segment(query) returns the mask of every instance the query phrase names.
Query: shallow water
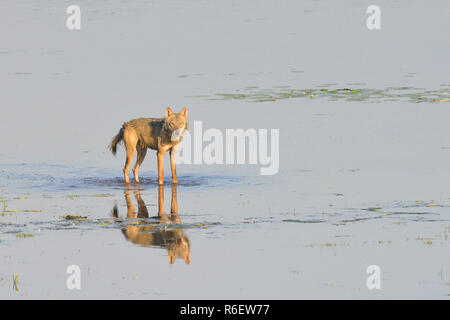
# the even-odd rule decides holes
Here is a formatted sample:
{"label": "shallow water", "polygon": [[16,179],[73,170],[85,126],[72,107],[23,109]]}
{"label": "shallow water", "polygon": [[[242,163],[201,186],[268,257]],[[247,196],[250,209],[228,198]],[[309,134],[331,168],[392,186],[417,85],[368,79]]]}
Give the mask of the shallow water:
{"label": "shallow water", "polygon": [[[83,11],[82,31],[70,32],[65,27],[67,1],[40,1],[0,1],[0,84],[3,90],[0,96],[0,297],[7,299],[34,298],[288,298],[426,298],[449,299],[450,172],[448,42],[444,41],[450,22],[448,1],[418,3],[381,1],[382,31],[368,31],[365,25],[367,3],[358,1],[274,1],[151,1],[79,1]],[[179,186],[171,187],[167,158],[165,163],[166,183],[163,190],[156,185],[156,157],[150,151],[141,169],[142,183],[127,185],[122,183],[123,149],[113,158],[106,146],[124,121],[139,117],[161,117],[167,104],[177,111],[188,105],[190,122],[201,120],[205,128],[280,128],[280,170],[275,176],[259,176],[259,165],[179,165]],[[67,290],[67,266],[78,265],[82,270],[81,290]],[[366,267],[376,264],[381,268],[381,290],[368,290]]]}

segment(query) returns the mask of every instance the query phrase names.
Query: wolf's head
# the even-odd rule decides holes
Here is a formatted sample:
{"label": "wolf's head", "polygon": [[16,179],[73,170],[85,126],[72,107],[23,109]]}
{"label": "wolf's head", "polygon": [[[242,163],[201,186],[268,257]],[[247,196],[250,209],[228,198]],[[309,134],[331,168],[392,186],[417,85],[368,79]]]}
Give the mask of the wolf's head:
{"label": "wolf's head", "polygon": [[177,237],[173,239],[175,241],[169,245],[168,250],[168,256],[169,264],[174,264],[176,259],[178,258],[182,258],[185,262],[185,264],[190,264],[190,243],[188,238],[183,234],[181,230],[176,230],[177,233],[178,231]]}
{"label": "wolf's head", "polygon": [[170,107],[167,107],[165,114],[165,119],[163,127],[166,132],[168,132],[171,138],[171,141],[179,141],[182,136],[188,125],[187,118],[187,114],[188,112],[186,107],[183,108],[181,112],[177,114],[172,111]]}

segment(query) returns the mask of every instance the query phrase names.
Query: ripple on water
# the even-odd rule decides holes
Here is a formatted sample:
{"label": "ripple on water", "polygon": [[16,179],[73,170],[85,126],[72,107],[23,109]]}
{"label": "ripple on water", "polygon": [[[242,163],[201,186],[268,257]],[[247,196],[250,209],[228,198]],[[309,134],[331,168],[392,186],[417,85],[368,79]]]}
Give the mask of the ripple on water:
{"label": "ripple on water", "polygon": [[[8,190],[12,192],[20,190],[22,192],[57,192],[72,191],[76,189],[96,189],[100,188],[109,189],[123,189],[129,186],[140,186],[144,188],[158,185],[157,177],[154,175],[147,177],[141,177],[140,184],[134,183],[127,185],[123,182],[123,177],[116,176],[117,171],[111,171],[88,168],[74,168],[69,166],[48,164],[2,164],[4,169],[0,171],[0,181],[4,184],[8,186]],[[179,180],[178,185],[184,187],[217,187],[231,185],[242,181],[242,177],[237,176],[203,175],[191,174],[189,175],[179,175]],[[165,184],[171,184],[170,177],[166,177]]]}

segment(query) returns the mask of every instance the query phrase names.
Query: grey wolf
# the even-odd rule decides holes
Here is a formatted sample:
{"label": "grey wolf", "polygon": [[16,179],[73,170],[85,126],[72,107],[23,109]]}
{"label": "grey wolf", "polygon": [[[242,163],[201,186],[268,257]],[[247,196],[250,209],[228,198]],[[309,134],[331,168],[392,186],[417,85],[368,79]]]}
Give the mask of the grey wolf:
{"label": "grey wolf", "polygon": [[187,118],[188,108],[184,107],[181,112],[177,114],[172,111],[170,107],[167,107],[164,118],[140,118],[124,123],[118,134],[113,138],[109,147],[113,154],[116,154],[118,143],[123,141],[126,149],[126,159],[123,171],[125,183],[129,184],[129,168],[135,153],[137,150],[137,157],[133,172],[135,181],[139,183],[139,168],[145,158],[148,148],[156,151],[157,157],[158,184],[163,184],[163,161],[165,153],[169,150],[172,175],[172,183],[177,184],[176,165],[177,151],[179,147],[184,130],[186,130],[188,125]]}

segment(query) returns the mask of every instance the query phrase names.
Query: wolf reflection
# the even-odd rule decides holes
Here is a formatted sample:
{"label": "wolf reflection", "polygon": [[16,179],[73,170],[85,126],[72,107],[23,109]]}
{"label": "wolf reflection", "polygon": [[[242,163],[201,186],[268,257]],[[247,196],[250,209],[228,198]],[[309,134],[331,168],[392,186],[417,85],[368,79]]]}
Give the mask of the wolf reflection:
{"label": "wolf reflection", "polygon": [[[122,230],[127,240],[133,243],[144,246],[163,248],[168,249],[168,259],[170,264],[173,264],[177,258],[182,258],[186,264],[190,264],[190,243],[188,238],[182,229],[174,229],[170,230],[170,224],[180,224],[181,221],[178,215],[177,192],[177,186],[172,184],[171,213],[169,217],[165,212],[164,207],[164,185],[158,186],[158,216],[154,217],[159,219],[159,222],[137,221],[130,223]],[[127,218],[132,218],[146,219],[150,217],[145,203],[141,197],[139,189],[135,189],[134,192],[138,207],[138,211],[135,210],[130,194],[130,190],[125,190],[125,196],[127,207]],[[119,214],[117,206],[113,207],[112,214],[114,218],[118,218]],[[164,227],[166,224],[167,228]]]}

